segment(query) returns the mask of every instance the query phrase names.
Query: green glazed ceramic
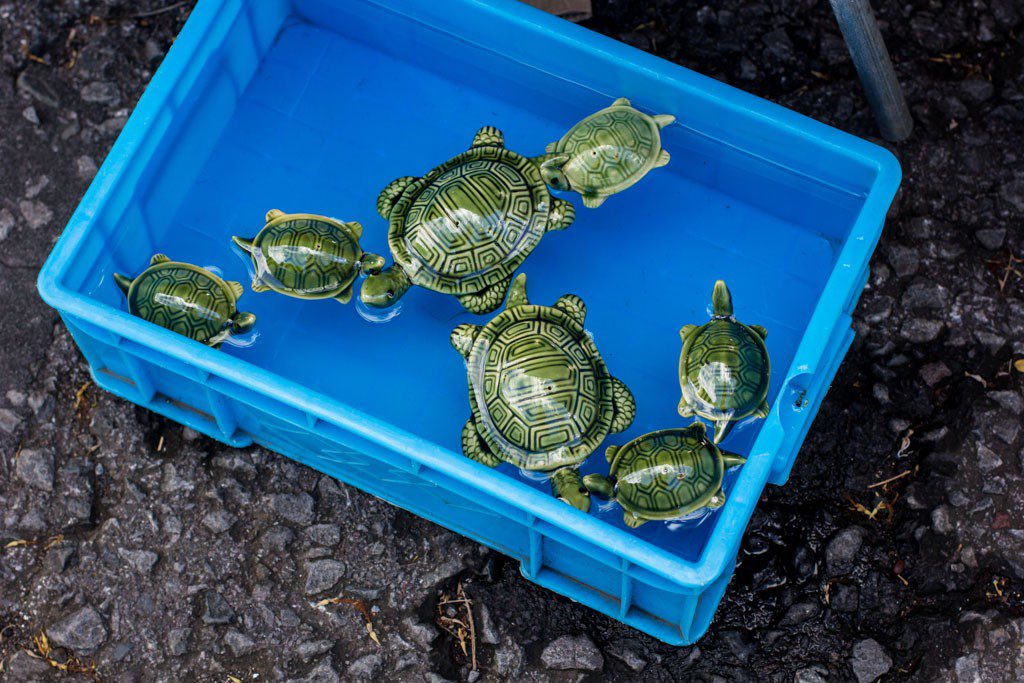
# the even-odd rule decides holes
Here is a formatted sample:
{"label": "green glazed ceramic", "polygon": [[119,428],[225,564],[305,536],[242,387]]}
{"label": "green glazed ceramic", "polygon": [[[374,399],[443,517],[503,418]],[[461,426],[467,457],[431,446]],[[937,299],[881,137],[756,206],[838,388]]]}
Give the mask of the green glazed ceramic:
{"label": "green glazed ceramic", "polygon": [[391,182],[380,194],[377,204],[379,214],[390,222],[389,245],[396,264],[363,282],[359,297],[367,305],[380,308],[391,306],[413,285],[457,296],[461,304],[472,313],[489,313],[501,305],[515,270],[531,253],[548,230],[561,230],[571,225],[575,214],[571,203],[552,197],[542,178],[538,162],[505,149],[502,132],[488,125],[477,132],[471,148],[430,171],[423,178],[403,177]]}
{"label": "green glazed ceramic", "polygon": [[608,196],[623,191],[640,180],[652,169],[666,165],[669,161],[669,153],[662,148],[660,130],[674,121],[676,117],[669,115],[650,116],[632,107],[629,99],[619,98],[610,106],[587,117],[575,125],[558,141],[547,145],[547,156],[542,166],[546,183],[556,190],[570,190],[580,193],[585,207],[594,208],[603,203]]}
{"label": "green glazed ceramic", "polygon": [[574,295],[563,296],[551,307],[532,304],[527,300],[525,275],[520,274],[512,284],[505,310],[484,326],[462,324],[452,332],[451,343],[467,361],[471,415],[462,431],[462,446],[465,456],[492,467],[506,461],[524,470],[551,473],[552,490],[557,497],[584,511],[589,510],[589,494],[582,485],[577,467],[597,448],[608,434],[622,431],[632,423],[635,413],[634,398],[624,383],[612,377],[584,325],[586,309],[582,300]]}
{"label": "green glazed ceramic", "polygon": [[744,457],[722,451],[708,438],[703,423],[696,422],[688,427],[658,431],[644,435],[620,447],[611,445],[605,452],[610,465],[610,476],[591,474],[584,477],[584,486],[593,494],[606,499],[615,499],[624,508],[624,522],[632,528],[651,520],[671,520],[678,519],[704,508],[719,508],[725,501],[722,485],[725,469],[744,464]]}
{"label": "green glazed ceramic", "polygon": [[679,371],[682,396],[678,412],[684,417],[699,416],[715,423],[714,442],[718,443],[726,436],[736,422],[749,416],[766,417],[770,409],[767,400],[770,371],[770,361],[765,341],[767,330],[759,325],[745,325],[734,319],[731,295],[724,282],[717,280],[713,293],[713,318],[704,326],[686,325],[681,330],[682,344]]}
{"label": "green glazed ceramic", "polygon": [[289,214],[275,209],[267,212],[265,227],[252,239],[231,237],[236,244],[250,254],[256,273],[252,282],[252,291],[261,292],[271,290],[300,299],[335,299],[342,303],[348,303],[352,297],[353,284],[360,272],[375,273],[380,271],[384,263],[382,256],[363,252],[359,244],[363,227],[357,222],[341,222],[331,218],[312,214]]}
{"label": "green glazed ceramic", "polygon": [[113,275],[115,282],[127,298],[130,313],[207,345],[217,347],[231,334],[239,334],[249,331],[255,323],[255,315],[237,311],[236,304],[243,291],[241,283],[224,280],[208,270],[189,264],[172,261],[162,253],[152,256],[149,267],[134,280],[120,274]]}

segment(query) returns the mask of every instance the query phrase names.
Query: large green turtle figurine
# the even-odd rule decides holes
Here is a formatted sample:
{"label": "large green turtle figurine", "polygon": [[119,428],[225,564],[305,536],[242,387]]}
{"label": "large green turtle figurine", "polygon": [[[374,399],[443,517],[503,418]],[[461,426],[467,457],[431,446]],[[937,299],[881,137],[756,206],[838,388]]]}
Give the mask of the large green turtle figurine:
{"label": "large green turtle figurine", "polygon": [[542,166],[546,182],[555,190],[570,190],[580,193],[585,207],[594,208],[602,204],[608,196],[623,191],[640,180],[652,169],[666,165],[670,158],[669,153],[662,148],[660,130],[675,120],[673,115],[648,115],[632,107],[629,99],[619,98],[610,106],[587,117],[575,125],[558,141],[547,145],[547,156]]}
{"label": "large green turtle figurine", "polygon": [[378,213],[390,222],[388,241],[395,263],[379,274],[370,276],[361,286],[360,297],[364,304],[382,309],[391,306],[414,284],[438,292],[455,295],[466,309],[477,314],[493,311],[502,303],[514,272],[548,231],[567,228],[576,215],[570,202],[552,197],[541,175],[539,162],[505,149],[502,131],[486,125],[477,132],[471,148],[430,171],[423,178],[403,177],[391,182],[380,194],[377,204]]}
{"label": "large green turtle figurine", "polygon": [[605,453],[610,465],[610,475],[590,474],[584,477],[584,486],[593,494],[606,499],[614,499],[623,507],[625,524],[635,528],[650,520],[676,520],[704,508],[715,509],[725,503],[722,485],[726,469],[743,464],[746,458],[722,451],[707,437],[704,423],[696,422],[688,427],[662,430],[644,435],[622,446],[609,446]]}
{"label": "large green turtle figurine", "polygon": [[232,334],[241,334],[250,330],[256,322],[253,313],[238,312],[236,304],[243,291],[241,283],[224,280],[210,271],[191,264],[172,261],[162,253],[152,256],[149,267],[136,278],[131,279],[121,274],[114,274],[114,281],[127,298],[129,313],[210,346],[217,347]]}
{"label": "large green turtle figurine", "polygon": [[737,421],[750,416],[765,418],[771,409],[767,401],[770,372],[770,362],[765,340],[768,331],[760,325],[744,325],[734,318],[731,294],[723,281],[718,280],[713,289],[713,318],[703,326],[687,325],[681,329],[682,347],[679,366],[679,375],[682,392],[679,413],[684,417],[699,416],[715,423],[714,442],[719,443],[727,435]]}
{"label": "large green turtle figurine", "polygon": [[525,275],[521,274],[513,282],[505,309],[484,326],[461,324],[452,332],[451,343],[467,361],[469,392],[472,415],[462,430],[462,446],[465,456],[492,467],[506,461],[524,470],[551,473],[551,484],[555,496],[585,512],[589,509],[589,494],[582,485],[577,467],[598,448],[607,435],[627,429],[635,415],[635,401],[624,383],[612,377],[584,325],[586,309],[582,300],[573,294],[560,297],[552,307],[532,304],[527,300]]}
{"label": "large green turtle figurine", "polygon": [[314,214],[288,214],[275,209],[266,213],[266,225],[252,240],[235,236],[231,239],[250,255],[256,272],[252,282],[253,291],[262,292],[270,290],[301,299],[335,299],[343,303],[349,303],[353,292],[353,284],[360,272],[377,273],[384,266],[384,259],[379,255],[363,252],[359,243],[363,227],[357,222],[344,222]]}

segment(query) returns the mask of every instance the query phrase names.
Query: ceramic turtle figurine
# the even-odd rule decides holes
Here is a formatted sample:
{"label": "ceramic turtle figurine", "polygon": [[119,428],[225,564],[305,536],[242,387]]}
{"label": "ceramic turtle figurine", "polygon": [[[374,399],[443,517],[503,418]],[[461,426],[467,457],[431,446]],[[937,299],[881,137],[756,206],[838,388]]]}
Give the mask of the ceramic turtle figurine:
{"label": "ceramic turtle figurine", "polygon": [[171,261],[166,255],[157,254],[152,257],[149,267],[135,279],[114,273],[114,281],[127,298],[130,313],[209,346],[218,347],[230,334],[241,334],[251,330],[256,321],[252,313],[238,312],[236,304],[243,292],[242,284],[224,280],[210,271],[194,265]]}
{"label": "ceramic turtle figurine", "polygon": [[610,465],[610,475],[590,474],[584,477],[584,487],[598,497],[616,500],[624,510],[624,522],[634,529],[649,520],[676,520],[704,508],[718,508],[726,502],[722,487],[725,471],[731,467],[743,465],[745,458],[719,449],[707,436],[704,423],[696,422],[688,427],[662,430],[643,435],[622,446],[609,446],[605,453]]}
{"label": "ceramic turtle figurine", "polygon": [[571,190],[579,193],[585,206],[589,208],[600,206],[608,196],[623,191],[640,180],[652,169],[666,165],[670,158],[669,153],[662,148],[660,130],[674,121],[675,117],[667,114],[650,116],[632,107],[628,98],[619,98],[610,106],[587,117],[575,125],[558,141],[547,145],[547,156],[542,166],[546,182],[555,190]]}
{"label": "ceramic turtle figurine", "polygon": [[551,473],[552,490],[558,498],[586,512],[589,508],[589,493],[582,485],[577,467],[598,447],[607,435],[627,429],[635,415],[634,398],[625,384],[611,376],[593,341],[584,328],[586,308],[582,300],[573,294],[560,297],[552,307],[532,304],[527,299],[525,274],[519,274],[512,285],[505,309],[484,326],[461,324],[452,332],[451,343],[467,361],[469,392],[472,415],[462,430],[462,446],[465,456],[492,467],[506,461],[524,470]]}
{"label": "ceramic turtle figurine", "polygon": [[486,313],[495,310],[503,301],[515,270],[530,254],[547,231],[566,229],[576,216],[571,203],[551,196],[541,174],[539,161],[505,149],[502,131],[486,125],[477,132],[470,149],[443,163],[421,178],[403,177],[392,182],[381,192],[376,206],[380,215],[389,221],[389,246],[396,263],[379,274],[369,277],[363,284],[359,296],[366,305],[381,308],[391,306],[413,285],[457,296],[461,304],[472,313]]}
{"label": "ceramic turtle figurine", "polygon": [[342,303],[348,303],[352,296],[354,283],[360,272],[377,273],[384,266],[384,259],[379,255],[363,252],[359,244],[363,227],[357,222],[342,222],[328,217],[311,214],[288,214],[274,208],[267,213],[265,226],[252,240],[234,236],[231,240],[250,255],[256,272],[252,282],[252,291],[261,292],[271,290],[300,299],[335,299]]}
{"label": "ceramic turtle figurine", "polygon": [[682,347],[679,366],[679,375],[682,392],[679,413],[684,417],[699,416],[715,423],[714,443],[719,443],[729,432],[736,422],[749,416],[765,418],[771,409],[767,401],[770,372],[770,362],[765,340],[768,331],[760,325],[745,325],[734,319],[731,295],[724,281],[718,280],[713,291],[713,318],[703,326],[687,325],[681,329]]}

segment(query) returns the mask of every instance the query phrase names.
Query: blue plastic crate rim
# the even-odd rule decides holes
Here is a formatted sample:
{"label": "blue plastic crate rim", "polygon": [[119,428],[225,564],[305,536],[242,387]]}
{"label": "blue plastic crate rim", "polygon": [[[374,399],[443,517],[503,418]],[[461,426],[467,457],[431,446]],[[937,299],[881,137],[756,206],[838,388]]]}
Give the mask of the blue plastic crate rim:
{"label": "blue plastic crate rim", "polygon": [[[729,578],[743,532],[766,482],[784,483],[806,431],[852,338],[848,318],[867,277],[868,263],[900,180],[899,164],[886,150],[693,72],[515,2],[499,0],[378,0],[358,3],[404,17],[497,55],[528,55],[532,68],[558,74],[560,64],[603,81],[593,88],[629,96],[649,110],[676,114],[688,133],[755,156],[762,136],[777,135],[793,141],[793,156],[810,150],[842,160],[866,175],[855,184],[865,186],[862,203],[789,366],[773,369],[775,399],[697,562],[689,562],[628,532],[582,513],[544,493],[407,432],[361,410],[226,353],[204,347],[101,302],[65,284],[98,217],[121,189],[139,181],[139,166],[163,139],[150,140],[152,130],[166,131],[161,117],[177,112],[202,75],[204,65],[230,31],[248,30],[260,59],[293,11],[315,24],[336,7],[331,1],[201,0],[156,74],[39,275],[39,291],[77,333],[132,359],[180,368],[182,376],[211,392],[213,406],[224,400],[265,410],[274,402],[294,410],[282,419],[315,435],[336,434],[370,455],[397,454],[413,474],[425,470],[500,501],[537,531],[537,544],[550,537],[588,552],[596,545],[608,553],[595,558],[623,576],[618,594],[605,600],[567,575],[542,571],[545,557],[539,546],[522,559],[526,576],[672,643],[692,642],[704,631]],[[117,392],[238,447],[253,442],[253,433],[237,429],[237,408],[197,421],[183,408],[155,402],[156,392],[142,371],[133,381],[137,392]],[[632,580],[659,582],[692,603],[673,624],[631,606]],[[799,177],[802,162],[783,157],[761,160]],[[812,181],[822,186],[845,186],[826,169]],[[312,454],[305,460],[327,472],[332,467]],[[457,430],[465,416],[455,415],[451,427]],[[691,115],[706,108],[713,116]],[[708,125],[691,129],[696,118]]]}

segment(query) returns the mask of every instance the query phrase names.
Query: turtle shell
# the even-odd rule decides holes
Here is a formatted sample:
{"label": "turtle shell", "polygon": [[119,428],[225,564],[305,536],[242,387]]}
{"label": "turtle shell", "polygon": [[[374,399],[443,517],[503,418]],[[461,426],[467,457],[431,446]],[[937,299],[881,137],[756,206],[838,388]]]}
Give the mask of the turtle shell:
{"label": "turtle shell", "polygon": [[359,272],[359,261],[363,253],[356,234],[346,224],[313,214],[284,214],[270,221],[253,240],[254,253],[261,281],[267,286],[279,292],[302,298],[317,299],[337,296],[355,280]]}
{"label": "turtle shell", "polygon": [[613,106],[587,117],[570,129],[557,145],[557,152],[571,155],[563,169],[576,189],[599,191],[604,194],[612,194],[628,187],[654,167],[661,150],[660,130],[653,118],[628,106]]}
{"label": "turtle shell", "polygon": [[726,468],[722,453],[706,436],[705,430],[701,427],[692,426],[654,432],[640,437],[619,448],[615,453],[609,471],[615,478],[616,498],[624,509],[644,519],[661,520],[676,519],[714,503],[713,499],[720,490]]}
{"label": "turtle shell", "polygon": [[468,359],[470,401],[478,431],[492,452],[523,470],[544,471],[581,463],[598,447],[608,433],[614,416],[612,379],[593,342],[580,323],[558,308],[528,304],[507,309],[482,328]]}
{"label": "turtle shell", "polygon": [[207,270],[190,264],[169,261],[153,264],[133,281],[126,294],[130,313],[156,324],[205,344],[216,345],[226,337],[236,311],[236,296],[224,280]]}
{"label": "turtle shell", "polygon": [[482,146],[472,148],[447,161],[407,187],[390,212],[389,245],[396,262],[401,265],[413,283],[442,293],[457,294],[476,293],[508,278],[536,246],[545,232],[552,199],[537,166],[533,161],[502,147]]}
{"label": "turtle shell", "polygon": [[769,374],[769,354],[762,337],[749,327],[730,318],[717,318],[697,329],[686,341],[680,359],[680,376],[686,380],[683,389],[686,400],[698,409],[698,413],[710,419],[739,419],[754,412],[767,397]]}

